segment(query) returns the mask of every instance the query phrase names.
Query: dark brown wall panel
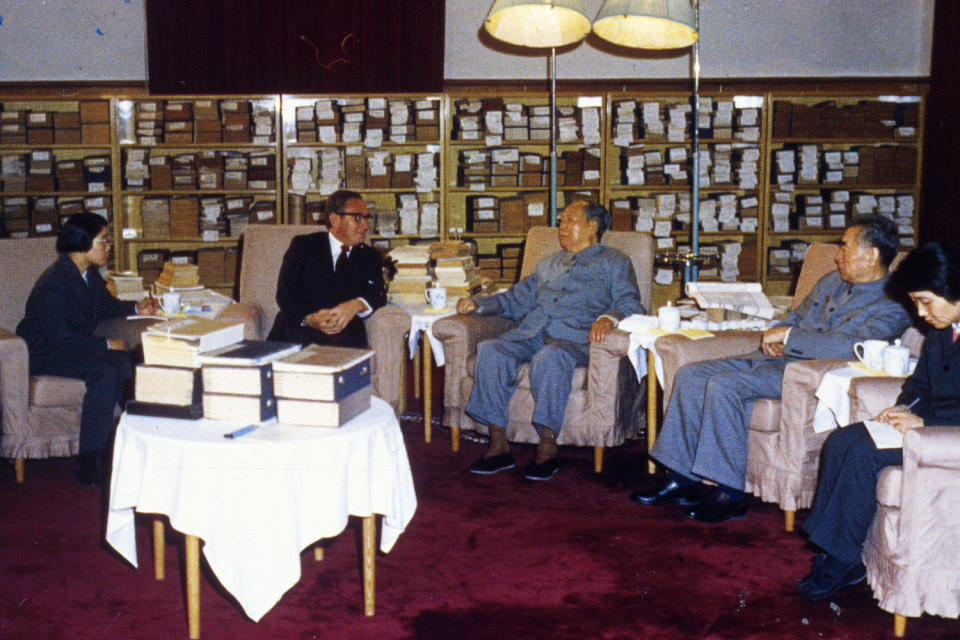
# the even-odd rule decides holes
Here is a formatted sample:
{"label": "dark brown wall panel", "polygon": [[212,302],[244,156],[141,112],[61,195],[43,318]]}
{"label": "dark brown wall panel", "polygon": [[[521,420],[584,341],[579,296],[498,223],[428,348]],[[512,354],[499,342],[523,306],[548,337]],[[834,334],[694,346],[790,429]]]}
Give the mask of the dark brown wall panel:
{"label": "dark brown wall panel", "polygon": [[443,90],[443,46],[444,0],[147,0],[148,66],[150,91],[157,93],[406,92]]}

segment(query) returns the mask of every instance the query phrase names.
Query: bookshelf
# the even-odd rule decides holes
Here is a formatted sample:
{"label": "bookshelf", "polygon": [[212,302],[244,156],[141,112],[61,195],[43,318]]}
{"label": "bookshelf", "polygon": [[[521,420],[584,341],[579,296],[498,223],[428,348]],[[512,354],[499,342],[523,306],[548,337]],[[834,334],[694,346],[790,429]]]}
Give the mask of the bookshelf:
{"label": "bookshelf", "polygon": [[[476,246],[479,269],[482,275],[501,282],[515,282],[519,269],[520,247],[530,227],[550,224],[550,95],[543,93],[507,95],[464,93],[447,95],[450,122],[445,153],[447,205],[445,226],[449,234],[464,238]],[[557,175],[557,216],[569,202],[582,198],[601,201],[603,171],[604,99],[602,95],[563,94],[557,96]]]}
{"label": "bookshelf", "polygon": [[[97,212],[113,223],[116,269],[152,272],[168,257],[201,263],[207,286],[230,293],[238,238],[246,224],[322,222],[321,203],[337,187],[360,191],[375,215],[370,243],[385,248],[422,240],[461,238],[475,245],[482,273],[504,284],[515,280],[527,229],[549,219],[549,95],[511,85],[454,88],[440,94],[202,96],[190,95],[155,96],[87,88],[71,99],[42,88],[12,88],[0,91],[0,234],[15,237],[56,233],[63,217],[82,210]],[[701,248],[721,255],[720,269],[701,271],[703,279],[761,280],[769,294],[788,294],[808,243],[837,240],[851,217],[860,213],[890,215],[899,225],[902,249],[917,244],[926,85],[922,83],[823,82],[772,85],[757,83],[704,89],[699,107]],[[584,86],[558,94],[558,211],[575,198],[593,198],[612,210],[615,228],[650,230],[665,250],[690,243],[691,119],[689,93],[679,88]],[[660,273],[654,304],[679,295],[679,276]]]}
{"label": "bookshelf", "polygon": [[114,101],[118,165],[116,190],[121,207],[117,260],[122,269],[140,271],[146,285],[157,277],[165,259],[199,264],[202,285],[227,293],[232,292],[237,256],[237,242],[248,224],[272,224],[281,221],[279,143],[279,98],[275,96],[160,96],[145,98],[118,98]]}
{"label": "bookshelf", "polygon": [[326,196],[339,189],[350,189],[361,194],[374,218],[370,230],[372,244],[384,249],[418,240],[436,240],[442,236],[441,133],[443,129],[443,100],[437,95],[397,94],[378,95],[316,96],[282,95],[283,147],[287,222],[312,224],[325,223],[325,214],[322,208]]}

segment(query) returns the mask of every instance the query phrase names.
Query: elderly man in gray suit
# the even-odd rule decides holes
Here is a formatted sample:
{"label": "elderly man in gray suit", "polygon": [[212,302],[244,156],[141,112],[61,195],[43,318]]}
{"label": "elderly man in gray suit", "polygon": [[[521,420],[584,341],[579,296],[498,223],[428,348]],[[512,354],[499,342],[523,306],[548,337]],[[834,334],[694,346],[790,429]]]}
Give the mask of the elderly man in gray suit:
{"label": "elderly man in gray suit", "polygon": [[[792,359],[853,358],[853,344],[864,339],[891,339],[901,335],[911,322],[905,307],[885,295],[888,267],[896,254],[898,239],[895,223],[879,215],[857,218],[845,232],[836,258],[837,270],[823,277],[804,301],[775,326],[763,332],[757,357],[722,359],[689,364],[678,371],[660,435],[649,454],[672,472],[655,490],[634,492],[629,498],[640,505],[679,505],[687,508],[687,516],[698,521],[714,523],[745,516],[747,509],[744,481],[747,458],[747,429],[754,403],[761,398],[780,398],[784,368]],[[706,487],[699,480],[710,480],[717,486]]]}
{"label": "elderly man in gray suit", "polygon": [[487,454],[470,466],[471,473],[487,475],[515,467],[505,431],[510,400],[516,388],[520,366],[530,362],[530,383],[535,405],[532,421],[540,436],[535,462],[525,469],[525,478],[533,480],[547,480],[558,471],[556,437],[561,427],[575,367],[587,365],[590,342],[603,342],[621,319],[632,314],[643,312],[633,266],[627,256],[598,242],[610,224],[610,214],[600,205],[580,201],[569,205],[562,213],[558,229],[558,239],[562,250],[542,260],[532,274],[504,293],[488,297],[460,299],[456,312],[463,314],[497,315],[519,321],[519,326],[494,339],[478,344],[474,386],[466,410],[472,418],[489,426],[490,439]]}

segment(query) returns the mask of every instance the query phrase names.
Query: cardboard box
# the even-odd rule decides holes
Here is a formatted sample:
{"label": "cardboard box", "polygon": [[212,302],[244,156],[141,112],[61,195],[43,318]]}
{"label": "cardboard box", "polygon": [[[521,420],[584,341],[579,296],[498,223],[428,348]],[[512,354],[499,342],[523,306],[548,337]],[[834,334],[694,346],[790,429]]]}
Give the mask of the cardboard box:
{"label": "cardboard box", "polygon": [[91,124],[85,123],[81,125],[81,136],[83,144],[90,144],[105,145],[110,143],[110,125],[105,123],[103,124]]}
{"label": "cardboard box", "polygon": [[109,100],[82,100],[79,104],[79,111],[81,123],[109,123],[110,115]]}

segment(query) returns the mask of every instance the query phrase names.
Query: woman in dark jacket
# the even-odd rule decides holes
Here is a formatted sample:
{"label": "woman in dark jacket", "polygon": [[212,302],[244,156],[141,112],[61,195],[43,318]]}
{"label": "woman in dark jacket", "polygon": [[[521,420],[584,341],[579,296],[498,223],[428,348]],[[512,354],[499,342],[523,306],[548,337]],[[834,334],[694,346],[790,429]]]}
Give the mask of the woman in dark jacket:
{"label": "woman in dark jacket", "polygon": [[[799,592],[809,599],[818,600],[828,597],[843,587],[858,583],[865,578],[865,569],[861,562],[862,549],[876,509],[876,485],[879,472],[885,467],[902,465],[902,448],[877,448],[862,422],[835,431],[827,438],[821,454],[820,473],[814,503],[803,527],[812,543],[824,550],[815,558],[812,571],[798,583]],[[903,261],[891,277],[891,285],[908,293],[920,317],[931,326],[915,371],[906,379],[896,404],[880,413],[875,420],[889,424],[902,433],[918,427],[960,425],[960,341],[956,340],[960,333],[960,248],[932,241],[912,251]]]}
{"label": "woman in dark jacket", "polygon": [[15,330],[27,342],[31,375],[53,375],[83,379],[86,385],[81,417],[79,461],[75,476],[82,485],[96,486],[102,483],[102,475],[98,467],[98,457],[108,444],[114,425],[114,408],[120,398],[123,383],[132,376],[132,366],[123,341],[95,336],[94,330],[101,319],[135,314],[151,315],[157,312],[157,301],[149,299],[136,303],[117,300],[107,290],[99,269],[107,264],[112,244],[105,219],[95,213],[80,213],[69,217],[59,232],[56,247],[60,257],[39,278],[27,301],[25,316]]}

